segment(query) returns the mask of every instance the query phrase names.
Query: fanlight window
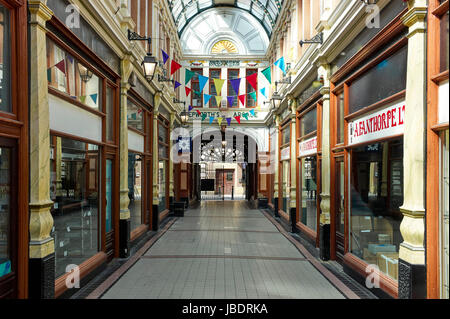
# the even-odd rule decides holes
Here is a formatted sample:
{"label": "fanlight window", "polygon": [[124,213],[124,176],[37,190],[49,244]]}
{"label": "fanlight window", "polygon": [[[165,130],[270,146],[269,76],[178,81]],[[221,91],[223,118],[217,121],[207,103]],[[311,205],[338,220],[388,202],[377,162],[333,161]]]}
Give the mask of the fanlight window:
{"label": "fanlight window", "polygon": [[234,54],[238,53],[238,51],[235,45],[235,44],[230,41],[226,40],[221,40],[214,44],[214,45],[211,50],[211,53],[214,54],[221,54],[234,53]]}

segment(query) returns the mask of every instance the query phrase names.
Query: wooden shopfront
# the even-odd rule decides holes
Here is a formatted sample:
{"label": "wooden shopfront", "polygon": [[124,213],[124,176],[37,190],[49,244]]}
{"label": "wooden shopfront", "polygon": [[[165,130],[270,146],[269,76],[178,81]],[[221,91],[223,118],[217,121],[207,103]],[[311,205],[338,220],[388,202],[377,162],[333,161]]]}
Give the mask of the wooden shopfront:
{"label": "wooden shopfront", "polygon": [[170,157],[169,140],[170,136],[169,121],[167,118],[162,115],[159,115],[158,120],[158,176],[159,194],[158,192],[159,200],[159,204],[158,208],[159,218],[160,221],[167,217],[170,211],[169,209],[170,201],[170,191],[169,187],[170,183],[169,168]]}
{"label": "wooden shopfront", "polygon": [[297,211],[296,209],[297,220],[296,224],[298,228],[314,246],[319,247],[319,241],[320,212],[321,176],[321,138],[322,106],[321,95],[316,87],[316,92],[300,105],[297,110],[296,132],[297,132],[296,140],[298,144],[297,149],[296,173],[297,179]]}
{"label": "wooden shopfront", "polygon": [[279,129],[278,137],[279,153],[279,164],[278,168],[279,172],[278,177],[279,178],[278,183],[279,192],[278,203],[278,212],[280,216],[285,222],[289,223],[290,219],[290,196],[291,174],[291,142],[292,136],[291,131],[292,122],[289,116],[280,124]]}
{"label": "wooden shopfront", "polygon": [[153,187],[152,145],[153,125],[153,118],[152,107],[147,100],[140,95],[136,90],[132,89],[128,93],[127,110],[128,134],[128,178],[130,221],[130,241],[133,242],[152,227],[152,215],[153,196],[151,196]]}
{"label": "wooden shopfront", "polygon": [[[55,16],[48,22],[47,41],[47,71],[49,99],[51,146],[50,153],[51,165],[50,180],[50,196],[54,204],[51,211],[55,223],[51,235],[55,241],[55,296],[58,297],[67,291],[66,280],[71,265],[79,265],[81,281],[99,267],[118,255],[119,235],[119,160],[118,156],[119,136],[119,90],[120,78],[117,72],[101,59]],[[99,37],[86,27],[84,32],[92,32],[92,36]]]}
{"label": "wooden shopfront", "polygon": [[28,294],[28,241],[29,236],[28,227],[29,178],[28,135],[28,76],[27,21],[27,6],[25,1],[1,0],[0,5],[0,298],[26,298]]}
{"label": "wooden shopfront", "polygon": [[398,297],[398,273],[399,247],[403,240],[400,230],[403,215],[400,211],[400,207],[403,203],[403,134],[405,119],[405,108],[407,57],[408,50],[407,28],[402,24],[401,17],[407,10],[399,7],[397,16],[385,24],[378,34],[337,69],[331,77],[331,105],[330,109],[331,127],[330,141],[331,149],[331,258],[343,263],[345,270],[359,278],[365,278],[367,265],[377,265],[380,278],[380,287],[383,292],[392,297]]}

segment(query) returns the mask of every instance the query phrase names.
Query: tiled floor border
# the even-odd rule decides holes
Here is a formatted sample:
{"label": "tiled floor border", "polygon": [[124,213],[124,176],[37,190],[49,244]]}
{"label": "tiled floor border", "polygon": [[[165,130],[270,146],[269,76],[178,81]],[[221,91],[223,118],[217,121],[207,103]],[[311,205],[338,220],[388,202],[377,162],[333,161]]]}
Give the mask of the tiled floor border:
{"label": "tiled floor border", "polygon": [[118,280],[148,251],[156,242],[160,238],[164,235],[167,231],[177,220],[177,217],[168,222],[160,232],[153,237],[141,248],[123,265],[110,276],[98,287],[90,294],[85,299],[98,299]]}
{"label": "tiled floor border", "polygon": [[225,255],[145,255],[140,257],[143,259],[197,259],[214,258],[221,259],[219,258],[236,259],[242,259],[263,260],[286,261],[309,261],[305,258],[285,257],[258,256],[247,256]]}
{"label": "tiled floor border", "polygon": [[335,287],[348,299],[360,299],[360,297],[356,294],[348,287],[343,283],[332,273],[326,268],[302,245],[290,236],[288,232],[269,214],[262,210],[260,210],[285,237],[297,248],[316,269]]}

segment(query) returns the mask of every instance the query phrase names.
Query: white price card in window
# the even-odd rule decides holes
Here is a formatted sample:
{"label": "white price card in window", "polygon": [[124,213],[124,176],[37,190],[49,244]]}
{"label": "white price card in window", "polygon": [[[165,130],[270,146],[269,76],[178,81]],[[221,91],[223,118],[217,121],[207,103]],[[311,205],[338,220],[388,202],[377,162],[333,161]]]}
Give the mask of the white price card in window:
{"label": "white price card in window", "polygon": [[67,228],[67,232],[70,232],[71,230],[70,226],[67,226],[66,230]]}
{"label": "white price card in window", "polygon": [[58,209],[59,206],[57,202],[55,202],[54,205],[54,209]]}
{"label": "white price card in window", "polygon": [[87,213],[87,217],[88,215],[90,217],[91,215],[91,211],[88,211]]}
{"label": "white price card in window", "polygon": [[61,249],[63,246],[64,248],[64,241],[60,241],[59,245]]}
{"label": "white price card in window", "polygon": [[64,257],[67,257],[68,256],[68,252],[66,251],[64,251]]}

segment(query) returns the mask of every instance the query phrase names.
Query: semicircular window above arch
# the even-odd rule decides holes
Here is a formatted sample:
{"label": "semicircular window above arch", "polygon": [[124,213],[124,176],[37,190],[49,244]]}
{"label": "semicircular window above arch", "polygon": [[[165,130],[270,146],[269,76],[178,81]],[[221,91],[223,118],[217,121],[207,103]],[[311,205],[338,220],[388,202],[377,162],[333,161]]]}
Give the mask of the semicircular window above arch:
{"label": "semicircular window above arch", "polygon": [[212,48],[211,51],[212,54],[221,54],[234,53],[238,53],[238,50],[235,44],[232,42],[228,40],[222,40],[215,43]]}

